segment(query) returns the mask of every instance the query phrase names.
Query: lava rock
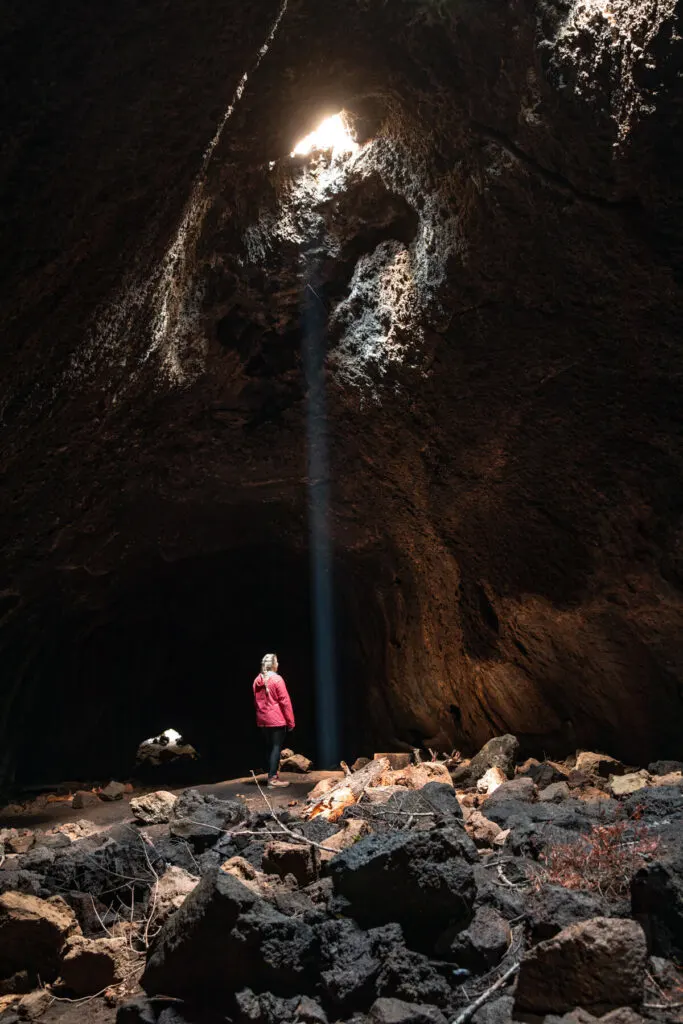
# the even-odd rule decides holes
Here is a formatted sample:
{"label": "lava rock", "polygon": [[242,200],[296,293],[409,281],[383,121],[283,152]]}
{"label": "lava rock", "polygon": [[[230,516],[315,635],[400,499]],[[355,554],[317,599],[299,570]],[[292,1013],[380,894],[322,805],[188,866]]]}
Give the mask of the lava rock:
{"label": "lava rock", "polygon": [[320,870],[320,858],[317,848],[309,845],[287,842],[274,841],[267,844],[263,856],[262,867],[267,874],[275,874],[283,878],[291,874],[296,878],[298,884],[303,887],[313,882],[318,878]]}
{"label": "lava rock", "polygon": [[175,795],[166,791],[158,791],[133,798],[130,802],[131,811],[136,820],[143,825],[164,824],[170,821],[177,799]]}
{"label": "lava rock", "polygon": [[325,1000],[335,1008],[335,1013],[348,1013],[366,1006],[373,996],[375,980],[380,968],[380,963],[374,953],[369,935],[352,922],[345,920],[331,920],[323,923],[316,931],[322,958],[320,981]]}
{"label": "lava rock", "polygon": [[668,958],[683,956],[683,853],[679,849],[646,865],[635,873],[631,883],[631,909],[634,918],[640,922],[646,934],[650,952],[657,956]]}
{"label": "lava rock", "polygon": [[635,921],[598,917],[586,922],[569,926],[553,938],[537,945],[522,959],[515,999],[515,1012],[543,1014],[565,1013],[577,1006],[602,1013],[624,1005],[639,1005],[643,998],[647,958],[645,936],[641,927]]}
{"label": "lava rock", "polygon": [[248,812],[246,806],[242,801],[235,800],[223,801],[211,795],[204,795],[195,790],[187,790],[178,799],[174,807],[171,820],[170,831],[173,836],[187,840],[195,850],[202,851],[216,844],[224,833],[234,826],[246,820]]}
{"label": "lava rock", "polygon": [[571,794],[571,790],[565,781],[553,783],[547,786],[539,792],[538,798],[540,802],[544,802],[559,803],[569,798]]}
{"label": "lava rock", "polygon": [[50,1007],[52,1003],[52,997],[49,991],[41,989],[26,994],[21,999],[16,1007],[19,1018],[23,1020],[36,1020],[43,1016]]}
{"label": "lava rock", "polygon": [[677,772],[683,772],[683,762],[674,760],[658,760],[648,765],[648,771],[651,776],[663,776]]}
{"label": "lava rock", "polygon": [[301,921],[284,916],[230,874],[215,869],[205,876],[179,909],[164,925],[149,957],[141,982],[146,992],[153,995],[161,993],[204,1002],[226,998],[245,986],[281,994],[290,994],[307,990],[306,980],[313,961],[314,936],[310,927]]}
{"label": "lava rock", "polygon": [[176,866],[169,866],[156,884],[156,924],[161,925],[176,911],[180,908],[187,897],[196,887],[199,883],[199,877],[191,874],[183,869]]}
{"label": "lava rock", "polygon": [[494,807],[505,801],[532,802],[536,800],[538,793],[536,785],[530,778],[518,777],[499,785],[485,800],[483,804],[484,813],[489,814],[490,808]]}
{"label": "lava rock", "polygon": [[665,820],[672,821],[679,821],[683,819],[683,794],[679,787],[648,787],[626,798],[623,803],[623,810],[628,817],[636,816],[646,822],[653,819],[658,822]]}
{"label": "lava rock", "polygon": [[176,1007],[176,1001],[163,998],[156,998],[150,999],[143,997],[139,997],[119,1007],[116,1017],[116,1024],[156,1024],[164,1011]]}
{"label": "lava rock", "polygon": [[458,784],[466,786],[474,786],[487,770],[493,767],[501,768],[507,778],[512,778],[514,773],[514,764],[519,748],[519,742],[515,736],[509,734],[490,739],[473,759],[465,766],[455,769],[452,773],[453,780]]}
{"label": "lava rock", "polygon": [[611,778],[608,784],[608,789],[613,796],[618,798],[628,796],[636,792],[645,788],[649,785],[649,773],[643,770],[638,772],[625,774]]}
{"label": "lava rock", "polygon": [[7,852],[20,855],[25,854],[34,846],[36,839],[35,835],[31,832],[17,833],[8,835],[4,840],[4,844]]}
{"label": "lava rock", "polygon": [[446,1019],[436,1007],[411,1003],[395,998],[379,998],[372,1005],[369,1012],[369,1020],[375,1024],[446,1024]]}
{"label": "lava rock", "polygon": [[100,804],[100,799],[97,794],[90,791],[86,791],[78,790],[74,795],[72,799],[72,808],[75,810],[80,810]]}
{"label": "lava rock", "polygon": [[109,903],[108,897],[121,893],[121,879],[134,880],[131,885],[137,897],[143,898],[155,880],[149,861],[154,871],[163,868],[163,863],[154,848],[146,844],[143,838],[129,827],[120,826],[111,829],[106,833],[87,838],[71,845],[69,849],[60,851],[45,876],[44,887],[52,892],[77,890]]}
{"label": "lava rock", "polygon": [[604,915],[605,907],[601,899],[588,893],[572,890],[559,885],[544,885],[539,891],[530,893],[526,901],[526,911],[533,943],[549,940],[571,925]]}
{"label": "lava rock", "polygon": [[477,1011],[472,1018],[472,1024],[511,1024],[514,1004],[514,997],[510,996],[503,996],[486,1004]]}
{"label": "lava rock", "polygon": [[75,936],[68,940],[63,953],[60,974],[67,988],[79,997],[92,995],[124,979],[126,971],[126,948],[125,939],[109,938],[89,939],[82,936]]}
{"label": "lava rock", "polygon": [[499,825],[485,817],[480,811],[472,811],[467,819],[466,826],[466,830],[475,843],[479,847],[490,847],[495,839],[502,831]]}
{"label": "lava rock", "polygon": [[493,907],[484,905],[477,908],[473,919],[467,929],[456,934],[448,929],[436,943],[436,953],[453,960],[460,966],[478,973],[483,972],[496,966],[505,954],[511,941],[511,931],[506,919]]}
{"label": "lava rock", "polygon": [[397,944],[380,953],[382,967],[377,977],[376,990],[379,997],[395,997],[410,1003],[434,1005],[443,1008],[449,1005],[452,995],[451,987],[426,956],[407,948],[402,944]]}
{"label": "lava rock", "polygon": [[622,763],[615,759],[607,755],[592,752],[582,751],[577,756],[575,766],[575,770],[589,776],[596,776],[606,779],[611,775],[621,775],[625,773],[625,769]]}
{"label": "lava rock", "polygon": [[111,781],[107,786],[102,789],[99,795],[103,801],[114,801],[121,800],[126,792],[126,785],[116,781]]}
{"label": "lava rock", "polygon": [[337,894],[348,900],[350,914],[362,924],[375,925],[394,920],[401,924],[410,938],[423,941],[428,934],[433,939],[440,922],[443,928],[450,923],[468,922],[475,894],[473,865],[478,859],[476,848],[470,839],[459,830],[445,828],[426,832],[395,833],[368,837],[330,862],[329,871]]}
{"label": "lava rock", "polygon": [[61,898],[56,897],[46,900],[18,892],[8,892],[0,896],[0,977],[7,977],[17,971],[26,969],[31,976],[46,981],[53,981],[58,974],[60,953],[67,939],[80,930],[75,914]]}

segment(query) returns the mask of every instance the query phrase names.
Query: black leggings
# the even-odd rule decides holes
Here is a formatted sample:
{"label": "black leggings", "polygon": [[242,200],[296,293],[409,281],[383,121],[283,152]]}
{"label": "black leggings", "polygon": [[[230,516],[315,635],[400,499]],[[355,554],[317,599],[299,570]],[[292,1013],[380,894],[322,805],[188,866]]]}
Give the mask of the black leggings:
{"label": "black leggings", "polygon": [[286,731],[286,726],[280,727],[264,727],[263,730],[266,738],[268,751],[268,779],[274,778],[278,775],[281,753],[285,741]]}

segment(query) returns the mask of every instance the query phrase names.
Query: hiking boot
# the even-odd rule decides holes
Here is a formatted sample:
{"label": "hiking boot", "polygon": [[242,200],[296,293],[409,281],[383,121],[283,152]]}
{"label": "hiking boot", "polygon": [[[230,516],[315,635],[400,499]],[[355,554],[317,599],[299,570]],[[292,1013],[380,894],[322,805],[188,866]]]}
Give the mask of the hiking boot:
{"label": "hiking boot", "polygon": [[285,781],[283,781],[276,777],[268,780],[267,788],[284,788],[289,787],[290,783]]}

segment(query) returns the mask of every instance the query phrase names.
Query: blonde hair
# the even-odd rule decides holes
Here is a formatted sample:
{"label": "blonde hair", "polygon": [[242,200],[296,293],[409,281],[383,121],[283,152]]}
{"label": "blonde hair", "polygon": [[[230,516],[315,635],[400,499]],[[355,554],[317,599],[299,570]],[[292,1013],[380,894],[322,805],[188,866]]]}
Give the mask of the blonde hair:
{"label": "blonde hair", "polygon": [[274,666],[277,660],[277,655],[273,653],[270,653],[263,656],[261,663],[261,671],[264,676],[268,672],[274,670]]}

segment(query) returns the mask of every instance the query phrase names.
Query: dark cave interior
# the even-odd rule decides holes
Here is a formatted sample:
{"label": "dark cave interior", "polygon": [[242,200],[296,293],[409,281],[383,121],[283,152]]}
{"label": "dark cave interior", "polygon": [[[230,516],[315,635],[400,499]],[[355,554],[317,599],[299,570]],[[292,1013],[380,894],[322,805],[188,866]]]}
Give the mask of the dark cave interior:
{"label": "dark cave interior", "polygon": [[[263,769],[263,751],[254,718],[251,684],[265,649],[277,651],[298,719],[290,744],[316,759],[314,644],[312,630],[309,554],[267,545],[205,555],[151,568],[105,608],[66,617],[46,631],[43,647],[33,665],[27,690],[30,726],[23,730],[16,751],[16,785],[22,787],[73,780],[135,777],[134,756],[139,742],[170,727],[176,729],[199,753],[198,762],[162,766],[150,776],[158,781],[229,777]],[[369,663],[356,634],[357,613],[348,603],[356,598],[338,567],[334,625],[344,754],[353,759],[363,748]]]}
{"label": "dark cave interior", "polygon": [[[81,0],[70,23],[46,2],[25,10],[14,2],[4,45],[19,100],[7,113],[8,145],[0,153],[6,195],[0,283],[3,312],[3,516],[0,587],[0,787],[129,774],[138,742],[171,726],[197,747],[207,776],[241,773],[261,759],[249,689],[264,650],[276,649],[297,708],[296,748],[316,757],[314,644],[307,532],[309,405],[302,312],[310,303],[320,318],[330,446],[336,649],[346,757],[418,745],[472,751],[495,733],[515,732],[527,753],[599,746],[634,763],[677,753],[683,715],[683,480],[680,231],[683,189],[680,17],[649,5],[646,19],[622,3],[616,21],[571,2],[455,3],[293,0],[265,53],[280,3],[216,5],[194,0],[183,11],[127,0],[105,11]],[[342,107],[353,114],[360,152],[350,160],[289,158],[295,140]]]}

